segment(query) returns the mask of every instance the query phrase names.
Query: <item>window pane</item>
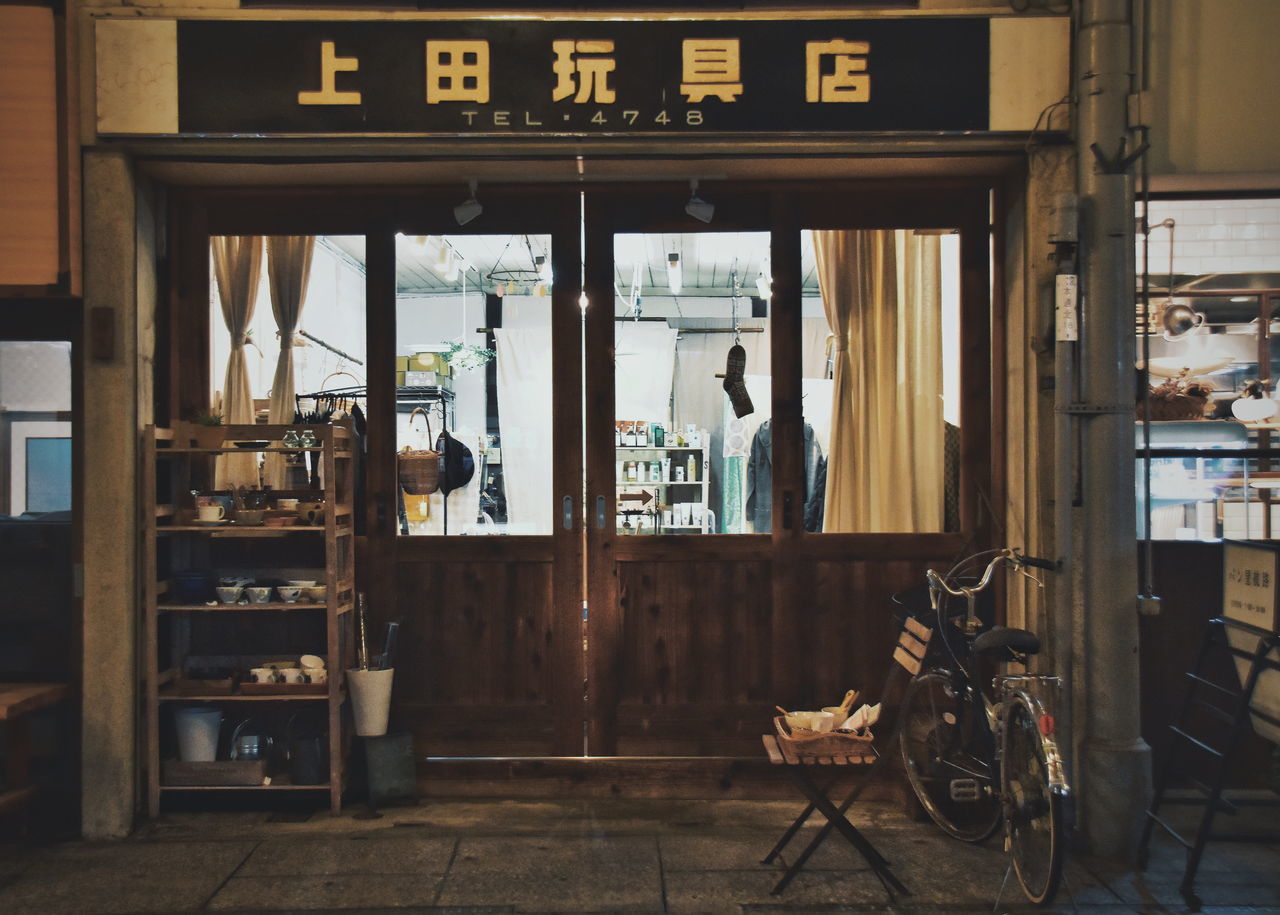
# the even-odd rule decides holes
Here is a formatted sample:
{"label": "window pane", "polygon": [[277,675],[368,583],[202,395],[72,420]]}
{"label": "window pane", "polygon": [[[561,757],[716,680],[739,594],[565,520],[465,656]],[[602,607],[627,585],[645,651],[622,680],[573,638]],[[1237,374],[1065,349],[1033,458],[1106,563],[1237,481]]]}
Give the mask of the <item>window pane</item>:
{"label": "window pane", "polygon": [[[365,402],[365,241],[363,236],[219,236],[211,239],[210,410],[223,414],[224,422],[315,423],[344,418]],[[313,472],[301,453],[294,455],[244,453],[219,457],[216,488],[269,486],[276,490],[304,490],[311,487]]]}
{"label": "window pane", "polygon": [[422,479],[402,476],[400,532],[413,535],[551,534],[553,517],[552,479],[551,237],[534,235],[450,235],[397,237],[397,446],[415,451],[441,450],[437,443],[442,433],[449,433],[437,491],[428,493]]}
{"label": "window pane", "polygon": [[701,233],[693,234],[622,234],[615,236],[615,435],[618,533],[628,534],[759,533],[758,520],[768,521],[769,494],[751,486],[758,472],[765,479],[771,451],[768,436],[771,396],[768,279],[770,258],[768,233]]}
{"label": "window pane", "polygon": [[805,529],[812,532],[937,532],[958,530],[960,414],[959,236],[951,232],[886,230],[805,231],[802,244],[803,310],[806,332],[804,355],[806,504]]}

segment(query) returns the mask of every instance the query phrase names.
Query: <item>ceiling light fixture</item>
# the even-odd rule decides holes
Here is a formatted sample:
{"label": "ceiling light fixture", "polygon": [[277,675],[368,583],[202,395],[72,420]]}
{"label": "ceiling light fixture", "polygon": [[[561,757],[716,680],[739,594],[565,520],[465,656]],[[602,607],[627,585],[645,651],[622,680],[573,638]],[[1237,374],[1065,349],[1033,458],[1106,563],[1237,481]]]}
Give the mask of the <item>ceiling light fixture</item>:
{"label": "ceiling light fixture", "polygon": [[690,179],[691,196],[685,206],[685,212],[690,216],[704,223],[710,223],[714,216],[714,205],[698,197],[698,179]]}
{"label": "ceiling light fixture", "polygon": [[668,255],[667,275],[668,273],[668,284],[672,295],[679,295],[682,288],[682,268],[680,260],[680,254],[673,252]]}
{"label": "ceiling light fixture", "polygon": [[478,179],[469,179],[470,196],[461,203],[454,207],[453,212],[458,225],[465,225],[479,216],[483,211],[483,207],[476,198]]}
{"label": "ceiling light fixture", "polygon": [[544,255],[538,255],[534,257],[534,263],[535,269],[539,277],[544,284],[548,285],[552,284],[553,278],[552,269],[548,258]]}
{"label": "ceiling light fixture", "polygon": [[766,277],[762,272],[757,276],[756,283],[756,287],[760,298],[765,299],[770,299],[772,294],[771,285],[771,278]]}

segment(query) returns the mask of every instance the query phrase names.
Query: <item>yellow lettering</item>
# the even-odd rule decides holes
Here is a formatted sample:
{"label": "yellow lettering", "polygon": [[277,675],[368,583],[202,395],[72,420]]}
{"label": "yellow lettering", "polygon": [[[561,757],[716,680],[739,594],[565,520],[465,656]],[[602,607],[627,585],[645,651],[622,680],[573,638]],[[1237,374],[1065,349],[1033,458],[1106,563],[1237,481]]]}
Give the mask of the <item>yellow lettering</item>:
{"label": "yellow lettering", "polygon": [[490,51],[488,40],[426,41],[426,101],[431,104],[447,101],[465,101],[483,104],[488,102],[490,97]]}
{"label": "yellow lettering", "polygon": [[740,74],[740,43],[738,39],[685,39],[682,44],[682,80],[680,91],[692,105],[699,103],[709,95],[713,95],[725,102],[734,102],[744,89]]}
{"label": "yellow lettering", "polygon": [[[853,42],[838,39],[824,42],[808,42],[806,46],[806,102],[868,102],[870,95],[870,77],[866,72],[870,44],[866,42]],[[823,59],[829,57],[833,60],[833,72],[822,73]]]}
{"label": "yellow lettering", "polygon": [[355,57],[337,57],[334,41],[322,41],[321,46],[321,89],[317,91],[300,91],[297,95],[298,105],[360,105],[362,97],[360,91],[337,91],[336,86],[336,74],[340,72],[354,72],[359,70],[359,60]]}

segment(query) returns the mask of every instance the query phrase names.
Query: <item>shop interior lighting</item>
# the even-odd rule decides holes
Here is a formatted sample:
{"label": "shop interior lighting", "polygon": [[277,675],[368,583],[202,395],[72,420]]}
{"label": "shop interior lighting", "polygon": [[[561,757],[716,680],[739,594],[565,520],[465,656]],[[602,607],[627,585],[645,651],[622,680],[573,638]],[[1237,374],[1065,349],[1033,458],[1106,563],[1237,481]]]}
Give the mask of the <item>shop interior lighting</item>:
{"label": "shop interior lighting", "polygon": [[545,255],[536,255],[534,258],[535,269],[542,283],[549,286],[553,280],[551,266],[548,259]]}
{"label": "shop interior lighting", "polygon": [[690,216],[704,223],[710,223],[714,216],[714,205],[698,197],[698,179],[690,179],[691,196],[685,206],[685,212]]}
{"label": "shop interior lighting", "polygon": [[476,197],[478,183],[477,179],[469,179],[469,185],[470,195],[466,200],[455,206],[453,210],[456,221],[460,226],[465,225],[479,216],[483,211],[483,207]]}
{"label": "shop interior lighting", "polygon": [[682,269],[679,253],[673,252],[668,254],[667,272],[669,289],[672,295],[679,295],[682,288]]}

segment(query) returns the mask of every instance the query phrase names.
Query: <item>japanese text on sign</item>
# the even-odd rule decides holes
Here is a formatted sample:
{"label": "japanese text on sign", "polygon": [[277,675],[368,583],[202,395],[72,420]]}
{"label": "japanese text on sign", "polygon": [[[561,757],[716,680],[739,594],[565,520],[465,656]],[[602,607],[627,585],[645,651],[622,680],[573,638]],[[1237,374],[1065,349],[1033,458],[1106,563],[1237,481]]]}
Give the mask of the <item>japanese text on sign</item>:
{"label": "japanese text on sign", "polygon": [[1224,594],[1223,617],[1268,631],[1274,631],[1276,623],[1277,552],[1270,547],[1239,543],[1227,543],[1224,547]]}

